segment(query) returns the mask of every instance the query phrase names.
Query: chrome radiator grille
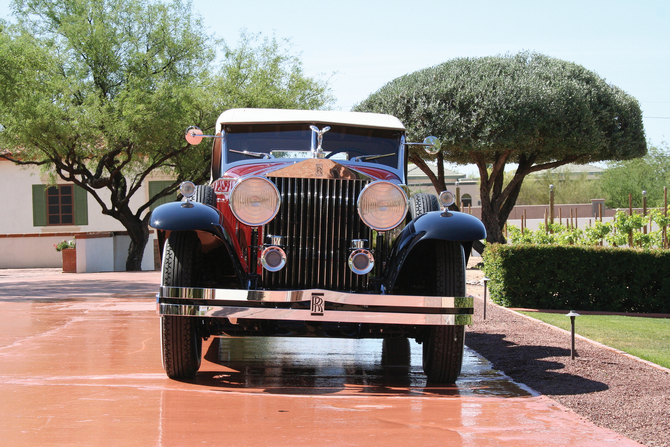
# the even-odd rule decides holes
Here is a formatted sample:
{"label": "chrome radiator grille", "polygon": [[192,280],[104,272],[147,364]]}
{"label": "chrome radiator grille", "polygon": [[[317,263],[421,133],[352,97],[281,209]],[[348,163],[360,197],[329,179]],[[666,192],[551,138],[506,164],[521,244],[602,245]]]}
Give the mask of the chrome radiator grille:
{"label": "chrome radiator grille", "polygon": [[332,290],[366,290],[368,280],[367,275],[360,276],[351,272],[347,264],[351,239],[367,239],[371,242],[371,231],[361,220],[358,214],[356,205],[359,194],[368,182],[360,180],[289,178],[277,177],[270,177],[280,191],[281,203],[279,213],[264,229],[264,235],[279,235],[285,237],[287,263],[283,269],[274,273],[263,270],[262,285],[267,288],[286,289],[320,288]]}

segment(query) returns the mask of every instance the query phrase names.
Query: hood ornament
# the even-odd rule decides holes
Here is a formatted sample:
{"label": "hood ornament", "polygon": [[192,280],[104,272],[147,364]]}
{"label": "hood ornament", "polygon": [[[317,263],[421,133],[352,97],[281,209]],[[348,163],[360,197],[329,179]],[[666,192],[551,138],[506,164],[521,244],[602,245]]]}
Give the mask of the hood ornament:
{"label": "hood ornament", "polygon": [[322,148],[323,134],[330,130],[330,126],[325,127],[320,130],[316,125],[310,125],[310,129],[316,134],[317,138],[317,147],[315,150],[312,144],[312,158],[324,158],[324,154]]}

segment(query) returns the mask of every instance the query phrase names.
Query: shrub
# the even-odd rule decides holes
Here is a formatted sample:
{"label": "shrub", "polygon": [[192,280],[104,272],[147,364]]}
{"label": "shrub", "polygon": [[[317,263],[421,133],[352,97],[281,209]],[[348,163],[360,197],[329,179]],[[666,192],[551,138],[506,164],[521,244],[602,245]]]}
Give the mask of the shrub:
{"label": "shrub", "polygon": [[670,269],[670,251],[662,250],[623,249],[619,248],[548,245],[506,245],[495,244],[488,245],[484,255],[484,273],[490,278],[489,285],[490,296],[493,301],[503,306],[545,309],[610,311],[615,312],[649,312],[670,313],[670,279],[667,274]]}
{"label": "shrub", "polygon": [[64,240],[56,244],[54,244],[54,246],[57,252],[61,252],[62,250],[71,248],[75,248],[75,242],[74,240],[68,241]]}
{"label": "shrub", "polygon": [[[550,244],[596,246],[606,244],[613,247],[659,248],[663,248],[662,229],[670,223],[670,216],[666,216],[660,210],[652,209],[647,217],[638,213],[628,214],[622,211],[618,211],[613,222],[602,222],[596,221],[594,225],[584,229],[574,228],[558,223],[540,224],[538,230],[534,231],[525,228],[523,232],[515,225],[508,225],[508,240],[512,245],[527,244]],[[661,229],[645,233],[640,230],[651,221]]]}

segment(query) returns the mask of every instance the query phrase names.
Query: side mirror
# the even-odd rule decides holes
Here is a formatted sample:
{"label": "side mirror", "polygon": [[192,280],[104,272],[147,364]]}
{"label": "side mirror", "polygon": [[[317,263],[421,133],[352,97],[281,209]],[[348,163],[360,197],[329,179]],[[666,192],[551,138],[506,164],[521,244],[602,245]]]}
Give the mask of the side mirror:
{"label": "side mirror", "polygon": [[193,145],[197,145],[201,142],[203,138],[203,134],[202,130],[195,126],[190,126],[186,131],[185,139],[189,144]]}
{"label": "side mirror", "polygon": [[433,155],[437,154],[441,149],[441,142],[437,137],[433,136],[427,136],[423,141],[425,147],[425,151],[430,154]]}

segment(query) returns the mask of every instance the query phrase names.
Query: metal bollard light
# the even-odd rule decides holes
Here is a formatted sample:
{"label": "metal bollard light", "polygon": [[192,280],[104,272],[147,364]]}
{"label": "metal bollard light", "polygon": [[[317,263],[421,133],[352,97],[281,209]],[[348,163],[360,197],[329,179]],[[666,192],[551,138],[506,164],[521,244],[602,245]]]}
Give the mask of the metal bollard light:
{"label": "metal bollard light", "polygon": [[579,316],[581,315],[576,312],[571,310],[566,316],[570,317],[571,321],[571,359],[574,360],[576,352],[575,351],[575,317]]}
{"label": "metal bollard light", "polygon": [[483,279],[484,285],[484,304],[483,315],[483,319],[486,319],[487,301],[487,284],[490,279],[488,277],[484,277]]}

